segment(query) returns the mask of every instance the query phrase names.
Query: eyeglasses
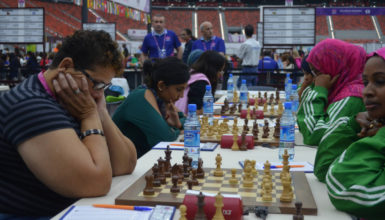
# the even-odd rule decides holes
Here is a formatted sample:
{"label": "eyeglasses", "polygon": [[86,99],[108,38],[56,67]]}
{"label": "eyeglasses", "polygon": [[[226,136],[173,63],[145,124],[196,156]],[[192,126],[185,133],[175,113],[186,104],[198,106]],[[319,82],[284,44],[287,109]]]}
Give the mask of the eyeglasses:
{"label": "eyeglasses", "polygon": [[109,88],[107,87],[111,86],[111,83],[106,84],[106,83],[99,81],[98,81],[94,79],[86,72],[84,71],[86,70],[81,70],[82,74],[84,74],[93,84],[93,89],[95,90],[99,90]]}

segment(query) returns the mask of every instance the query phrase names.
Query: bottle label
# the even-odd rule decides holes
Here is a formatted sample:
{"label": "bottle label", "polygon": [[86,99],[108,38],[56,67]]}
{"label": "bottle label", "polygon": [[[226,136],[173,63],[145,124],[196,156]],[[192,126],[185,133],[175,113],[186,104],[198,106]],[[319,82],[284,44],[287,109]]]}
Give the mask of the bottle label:
{"label": "bottle label", "polygon": [[185,130],[184,135],[184,143],[185,147],[200,147],[200,131],[198,130]]}
{"label": "bottle label", "polygon": [[295,130],[294,129],[294,125],[281,125],[280,130],[280,142],[294,142],[294,134]]}
{"label": "bottle label", "polygon": [[240,100],[242,101],[246,101],[247,103],[248,96],[247,98],[248,93],[246,92],[241,92],[240,95]]}
{"label": "bottle label", "polygon": [[211,113],[212,115],[213,111],[213,98],[209,98],[204,100],[206,101],[203,103],[203,112],[206,113]]}
{"label": "bottle label", "polygon": [[233,83],[228,83],[227,86],[227,90],[229,91],[233,91],[234,87]]}

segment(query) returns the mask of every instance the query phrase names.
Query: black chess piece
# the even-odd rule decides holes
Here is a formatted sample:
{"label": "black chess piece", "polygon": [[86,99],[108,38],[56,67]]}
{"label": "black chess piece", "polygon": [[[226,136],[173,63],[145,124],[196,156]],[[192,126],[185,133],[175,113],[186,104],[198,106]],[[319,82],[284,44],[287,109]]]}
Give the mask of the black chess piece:
{"label": "black chess piece", "polygon": [[167,177],[171,177],[170,168],[171,170],[171,166],[170,159],[171,161],[171,156],[172,150],[171,152],[170,148],[168,144],[167,147],[165,151],[165,160],[164,164],[165,176]]}
{"label": "black chess piece", "polygon": [[302,213],[302,202],[296,202],[295,205],[296,209],[296,213],[297,214],[293,215],[293,220],[304,220],[304,217]]}
{"label": "black chess piece", "polygon": [[205,197],[201,191],[198,196],[197,194],[198,201],[197,199],[197,205],[198,209],[195,215],[195,216],[194,220],[207,220],[206,213],[205,215],[204,208],[204,204],[205,206],[204,199]]}
{"label": "black chess piece", "polygon": [[239,148],[240,151],[246,151],[247,149],[247,148],[246,133],[243,132],[241,136],[241,144]]}
{"label": "black chess piece", "polygon": [[172,184],[173,184],[171,188],[170,187],[170,192],[173,193],[179,193],[180,191],[180,189],[177,184],[178,182],[179,177],[178,175],[174,175],[173,177],[172,175]]}
{"label": "black chess piece", "polygon": [[147,175],[149,176],[145,176],[146,184],[145,189],[144,187],[143,194],[146,195],[154,195],[155,192],[153,188],[153,183],[154,177],[151,175]]}
{"label": "black chess piece", "polygon": [[259,206],[255,207],[254,211],[257,217],[262,218],[264,220],[265,220],[268,214],[268,207],[263,206],[259,207],[257,207]]}
{"label": "black chess piece", "polygon": [[160,181],[158,177],[159,173],[157,172],[159,172],[159,168],[157,164],[155,163],[152,169],[154,178],[153,182],[153,186],[156,187],[160,187],[161,185]]}
{"label": "black chess piece", "polygon": [[199,179],[203,179],[205,174],[204,170],[203,169],[203,161],[200,157],[198,160],[198,165],[196,177]]}

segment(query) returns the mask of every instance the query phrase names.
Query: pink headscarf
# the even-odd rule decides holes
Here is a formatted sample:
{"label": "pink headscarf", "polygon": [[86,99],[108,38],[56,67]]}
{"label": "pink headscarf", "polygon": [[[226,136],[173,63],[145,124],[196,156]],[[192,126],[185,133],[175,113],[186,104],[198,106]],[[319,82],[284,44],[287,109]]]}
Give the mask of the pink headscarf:
{"label": "pink headscarf", "polygon": [[362,80],[362,75],[366,59],[366,53],[363,48],[337,39],[326,39],[317,44],[311,51],[306,61],[312,64],[319,71],[332,77],[340,74],[338,79],[329,92],[328,99],[328,105],[335,102],[350,96],[353,96],[362,98],[362,93],[364,86]]}
{"label": "pink headscarf", "polygon": [[385,60],[385,47],[381,48],[369,54],[368,53],[367,59],[368,59],[374,56],[375,55],[377,55],[381,57]]}

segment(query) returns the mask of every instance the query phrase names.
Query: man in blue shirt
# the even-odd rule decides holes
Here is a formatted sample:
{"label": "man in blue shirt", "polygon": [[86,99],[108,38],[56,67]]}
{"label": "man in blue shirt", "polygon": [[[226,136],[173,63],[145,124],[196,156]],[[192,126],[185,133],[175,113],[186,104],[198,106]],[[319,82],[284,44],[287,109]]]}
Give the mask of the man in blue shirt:
{"label": "man in blue shirt", "polygon": [[197,49],[200,49],[204,51],[211,50],[217,51],[218,52],[223,55],[225,55],[225,46],[224,41],[220,37],[214,36],[213,35],[213,27],[211,23],[207,21],[205,21],[200,25],[200,29],[202,36],[200,39],[196,40],[192,46],[191,52]]}
{"label": "man in blue shirt", "polygon": [[180,42],[177,36],[173,31],[165,29],[165,17],[162,15],[155,15],[152,20],[153,24],[153,29],[152,33],[147,34],[145,38],[141,47],[142,54],[141,55],[141,62],[143,63],[145,59],[152,58],[163,58],[175,55],[174,54],[174,49],[178,50],[177,51],[177,56],[180,60],[182,58],[183,50]]}
{"label": "man in blue shirt", "polygon": [[278,72],[278,66],[277,62],[273,59],[271,57],[271,52],[267,50],[263,52],[263,59],[261,60],[259,60],[258,69],[260,71],[266,72],[277,70]]}

